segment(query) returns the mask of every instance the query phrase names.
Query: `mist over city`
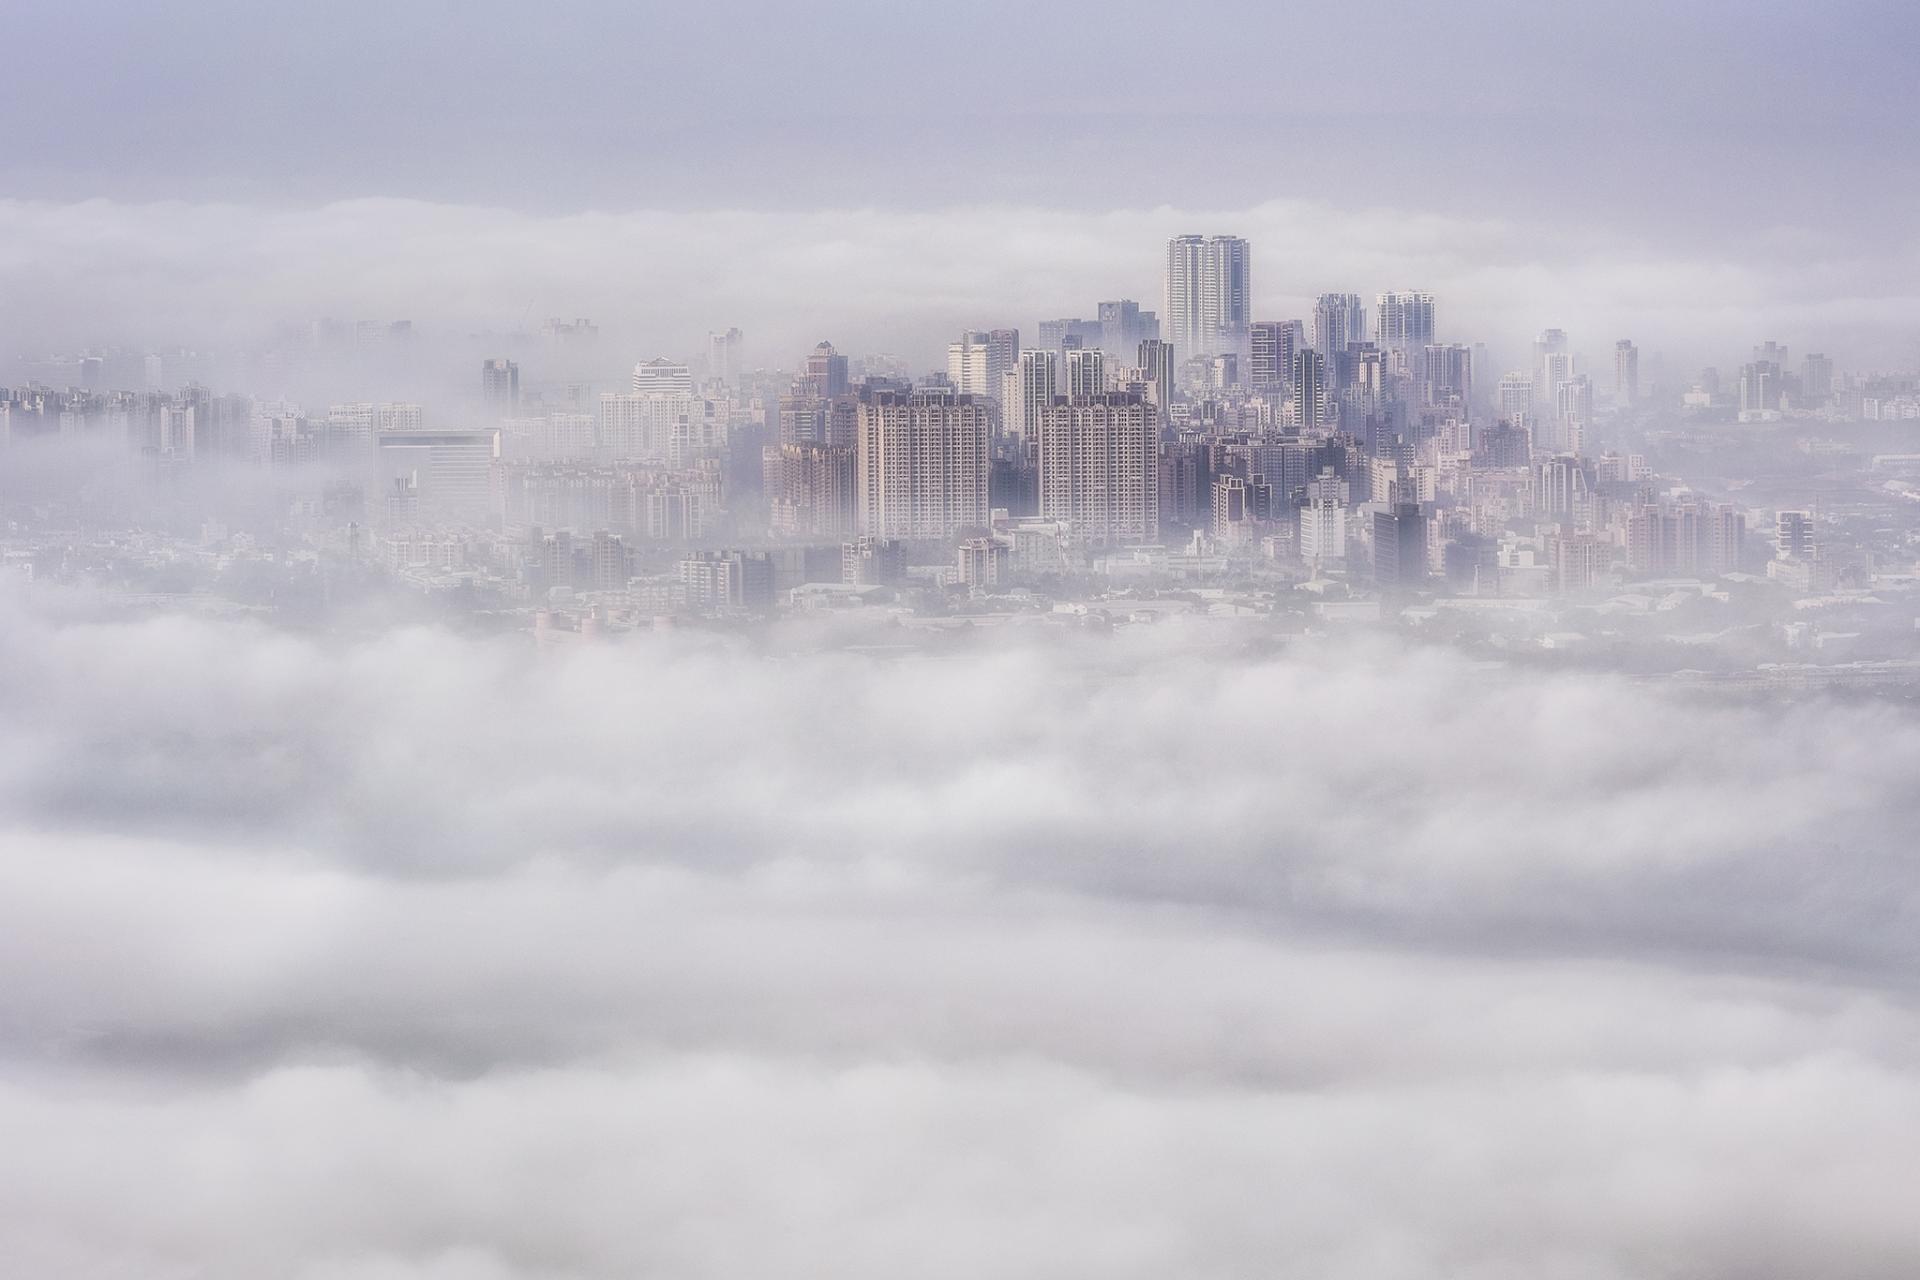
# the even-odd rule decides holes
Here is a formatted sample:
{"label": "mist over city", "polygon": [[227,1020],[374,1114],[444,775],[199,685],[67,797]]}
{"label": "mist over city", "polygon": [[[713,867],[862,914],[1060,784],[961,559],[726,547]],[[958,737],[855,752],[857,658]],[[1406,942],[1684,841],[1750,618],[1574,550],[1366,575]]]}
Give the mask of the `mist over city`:
{"label": "mist over city", "polygon": [[513,5],[19,2],[0,25],[0,952],[0,1277],[348,1280],[1268,1278],[1331,1280],[1907,1280],[1920,1265],[1920,234],[1915,233],[1918,12],[1900,4],[1334,5]]}

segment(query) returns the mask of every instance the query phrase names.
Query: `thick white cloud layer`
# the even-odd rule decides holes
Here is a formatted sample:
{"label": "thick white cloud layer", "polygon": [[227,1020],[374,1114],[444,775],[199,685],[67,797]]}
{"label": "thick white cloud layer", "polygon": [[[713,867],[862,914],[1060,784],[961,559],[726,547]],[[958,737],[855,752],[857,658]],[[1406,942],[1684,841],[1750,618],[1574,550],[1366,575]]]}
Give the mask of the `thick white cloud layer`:
{"label": "thick white cloud layer", "polygon": [[1257,310],[1274,318],[1304,316],[1318,292],[1426,288],[1440,295],[1442,336],[1517,350],[1541,326],[1564,325],[1598,360],[1624,334],[1687,370],[1698,359],[1733,359],[1763,337],[1902,368],[1911,356],[1902,337],[1920,317],[1920,243],[1874,244],[1867,249],[1802,228],[1739,234],[1714,245],[1654,242],[1521,215],[1476,220],[1289,200],[1238,208],[1160,207],[1102,213],[996,206],[914,212],[873,207],[810,212],[596,212],[554,216],[410,200],[364,199],[293,208],[223,204],[0,201],[0,294],[16,301],[0,319],[0,342],[9,353],[89,342],[252,342],[289,319],[410,317],[431,334],[507,333],[550,314],[596,318],[618,350],[693,352],[708,327],[745,326],[761,360],[784,366],[824,335],[855,351],[893,351],[930,363],[959,328],[1089,313],[1097,299],[1131,295],[1157,308],[1164,239],[1186,231],[1235,232],[1253,240]]}
{"label": "thick white cloud layer", "polygon": [[1180,627],[1106,639],[1036,634],[895,659],[667,636],[558,652],[420,628],[321,641],[230,621],[113,617],[15,598],[0,605],[0,1234],[17,1275],[400,1280],[792,1275],[1616,1278],[1912,1275],[1920,1260],[1910,1189],[1920,1180],[1912,843],[1920,722],[1896,704],[1703,702],[1623,680],[1486,671],[1442,652],[1364,645],[1255,656]]}

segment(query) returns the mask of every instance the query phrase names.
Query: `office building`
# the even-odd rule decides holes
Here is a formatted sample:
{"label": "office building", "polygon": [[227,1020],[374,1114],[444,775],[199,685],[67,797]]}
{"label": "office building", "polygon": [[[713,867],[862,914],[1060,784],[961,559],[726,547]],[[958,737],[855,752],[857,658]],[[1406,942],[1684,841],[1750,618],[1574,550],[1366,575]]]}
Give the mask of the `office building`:
{"label": "office building", "polygon": [[1427,520],[1419,503],[1398,502],[1388,510],[1374,512],[1372,521],[1374,582],[1383,589],[1408,588],[1424,585],[1428,577]]}
{"label": "office building", "polygon": [[1155,312],[1141,310],[1138,302],[1128,299],[1098,303],[1097,312],[1102,337],[1099,346],[1112,357],[1120,359],[1135,351],[1141,342],[1159,338],[1161,329]]}
{"label": "office building", "polygon": [[802,374],[798,380],[802,391],[826,400],[846,393],[849,388],[848,362],[845,356],[837,352],[830,342],[821,341],[806,358]]}
{"label": "office building", "polygon": [[519,369],[515,362],[502,358],[484,360],[482,370],[482,399],[487,408],[497,413],[513,412],[519,401]]}
{"label": "office building", "polygon": [[735,383],[744,371],[742,367],[744,336],[739,328],[733,327],[722,332],[710,331],[708,335],[708,377],[726,384]]}
{"label": "office building", "polygon": [[633,393],[644,395],[690,395],[693,390],[692,372],[688,365],[663,358],[658,358],[635,365],[632,373],[631,386]]}
{"label": "office building", "polygon": [[387,432],[377,438],[376,457],[390,516],[476,523],[485,521],[493,508],[494,464],[499,452],[499,432],[492,430],[473,431]]}
{"label": "office building", "polygon": [[1639,370],[1639,350],[1631,340],[1621,339],[1615,344],[1615,403],[1624,408],[1634,406],[1640,398]]}
{"label": "office building", "polygon": [[1812,514],[1805,510],[1781,510],[1776,513],[1775,548],[1777,557],[1783,559],[1812,559],[1816,548],[1815,526]]}
{"label": "office building", "polygon": [[1802,379],[1802,396],[1806,406],[1815,408],[1825,405],[1832,399],[1833,385],[1833,361],[1825,354],[1813,353],[1805,357]]}

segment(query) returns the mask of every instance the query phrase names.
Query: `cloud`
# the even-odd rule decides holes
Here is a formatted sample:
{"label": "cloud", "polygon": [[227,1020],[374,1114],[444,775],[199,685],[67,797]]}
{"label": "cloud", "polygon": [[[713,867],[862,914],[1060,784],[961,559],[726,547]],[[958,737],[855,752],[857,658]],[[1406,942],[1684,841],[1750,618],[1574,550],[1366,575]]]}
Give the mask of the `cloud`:
{"label": "cloud", "polygon": [[[1711,246],[1635,238],[1563,221],[1452,217],[1288,199],[1241,207],[1152,207],[1097,213],[998,204],[914,212],[878,206],[780,212],[735,210],[532,213],[400,199],[357,199],[306,208],[180,203],[0,201],[0,289],[28,303],[10,308],[0,340],[11,353],[98,342],[255,344],[288,320],[407,317],[440,338],[514,331],[547,315],[590,316],[606,327],[608,371],[644,351],[693,352],[709,327],[745,326],[758,360],[784,367],[823,335],[854,351],[896,351],[930,366],[959,327],[1089,313],[1096,299],[1130,295],[1157,307],[1161,246],[1170,234],[1196,230],[1242,233],[1253,241],[1257,311],[1275,318],[1304,316],[1318,292],[1426,288],[1439,295],[1444,338],[1489,341],[1497,352],[1519,353],[1537,328],[1560,324],[1599,362],[1623,333],[1679,363],[1734,358],[1763,337],[1889,363],[1908,354],[1890,337],[1920,318],[1916,244],[1854,242],[1791,227],[1730,236]],[[240,386],[271,378],[271,371],[250,370]]]}
{"label": "cloud", "polygon": [[0,601],[0,1132],[0,1231],[22,1273],[379,1280],[749,1274],[1474,1276],[1906,1276],[1920,1256],[1907,1198],[1920,1113],[1910,845],[1920,722],[1893,703],[1699,700],[1623,679],[1486,670],[1443,651],[1380,643],[1251,655],[1178,625],[1098,639],[1041,629],[883,661],[820,648],[798,628],[759,645],[682,634],[560,651],[418,627],[319,639],[242,622],[106,613],[47,596]]}

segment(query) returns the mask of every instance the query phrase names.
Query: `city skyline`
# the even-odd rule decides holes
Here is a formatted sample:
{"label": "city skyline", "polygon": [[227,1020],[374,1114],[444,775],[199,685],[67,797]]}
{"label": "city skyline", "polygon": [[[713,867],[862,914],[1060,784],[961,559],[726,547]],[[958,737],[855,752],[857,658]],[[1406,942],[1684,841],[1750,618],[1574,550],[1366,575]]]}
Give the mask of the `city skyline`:
{"label": "city skyline", "polygon": [[1514,0],[1035,5],[508,0],[13,0],[0,22],[0,961],[0,1280],[1105,1280],[1909,1280],[1920,1273],[1920,1008],[1913,999],[1920,870],[1920,147],[1920,7],[1891,0],[1548,6]]}

